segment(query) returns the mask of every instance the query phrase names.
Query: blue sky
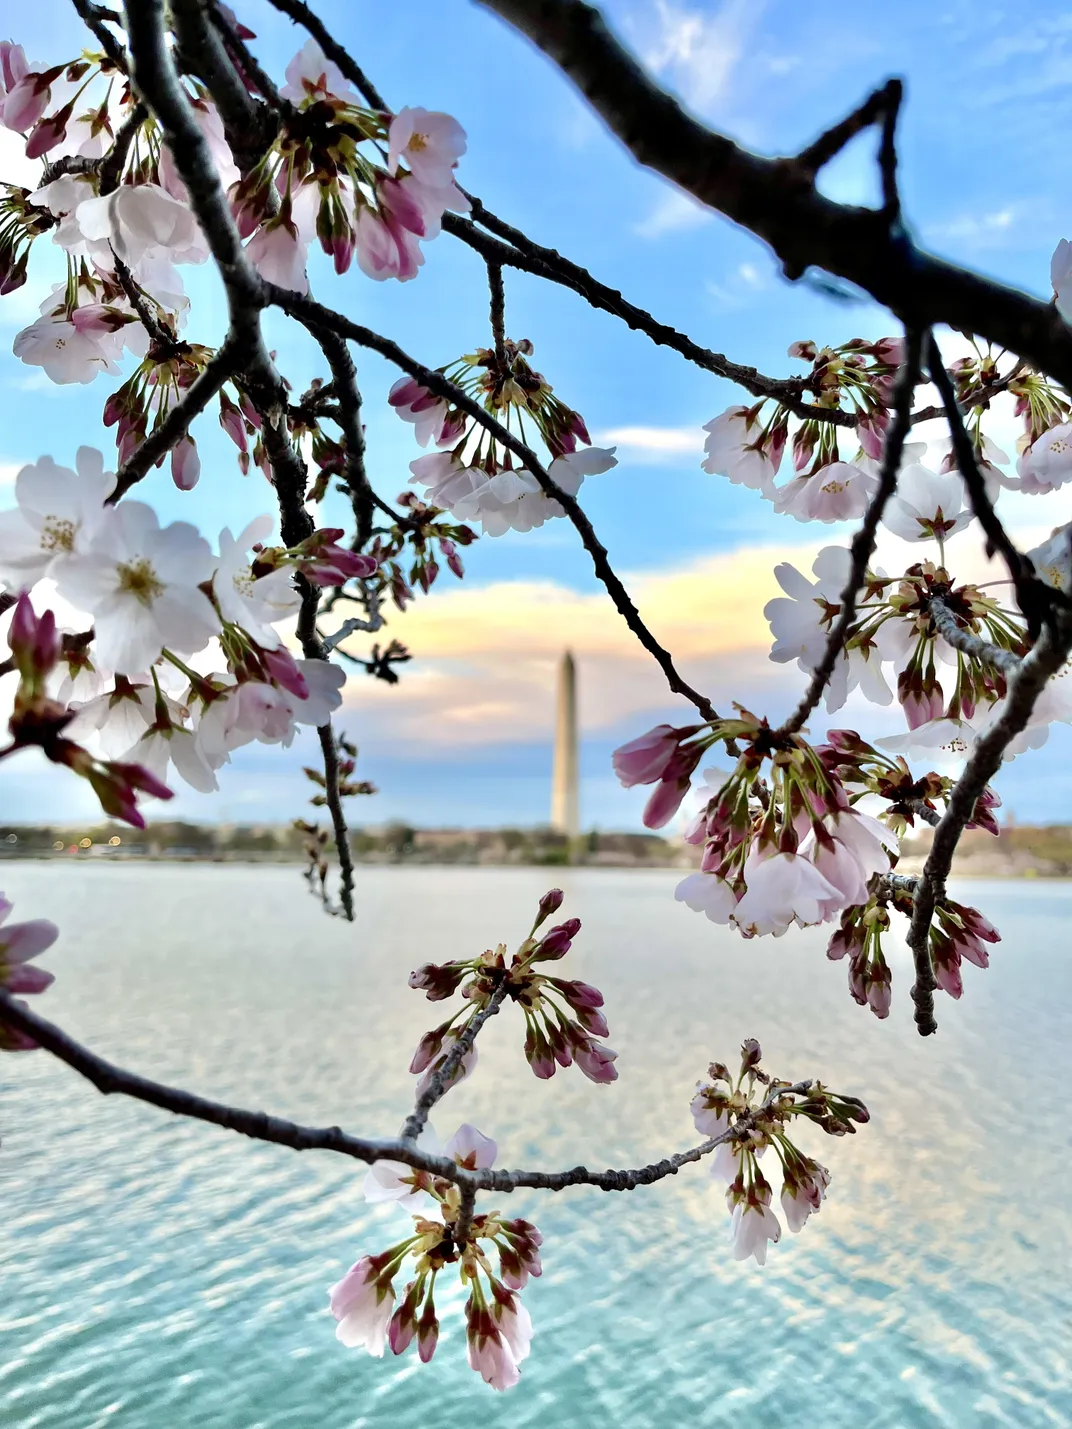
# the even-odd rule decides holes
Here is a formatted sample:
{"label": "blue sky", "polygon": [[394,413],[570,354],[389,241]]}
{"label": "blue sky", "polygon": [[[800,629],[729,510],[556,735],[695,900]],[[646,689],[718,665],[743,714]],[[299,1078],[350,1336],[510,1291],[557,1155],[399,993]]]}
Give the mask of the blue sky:
{"label": "blue sky", "polygon": [[[606,7],[619,32],[699,114],[762,152],[795,150],[891,73],[907,79],[900,169],[906,213],[921,241],[935,250],[1047,297],[1049,252],[1072,228],[1064,170],[1072,88],[1072,15],[1054,1],[1023,7],[901,0],[897,6],[840,8],[834,21],[788,0],[621,0]],[[707,345],[775,374],[795,370],[784,350],[795,337],[831,341],[892,331],[883,314],[865,301],[833,301],[813,283],[785,284],[763,246],[635,166],[552,68],[522,40],[467,0],[413,0],[388,6],[357,0],[322,0],[320,11],[396,108],[408,103],[455,113],[470,135],[459,177],[494,210]],[[531,824],[547,818],[554,660],[567,643],[577,651],[581,676],[583,820],[607,828],[637,828],[642,799],[619,789],[608,771],[612,746],[660,719],[685,715],[605,602],[572,528],[558,520],[540,531],[480,542],[466,553],[466,582],[443,584],[391,627],[416,655],[396,689],[353,676],[343,724],[361,746],[363,770],[383,791],[354,817],[372,823],[400,816],[418,824]],[[781,558],[809,562],[817,547],[848,534],[775,516],[766,501],[698,470],[703,424],[740,394],[548,284],[507,273],[508,331],[534,341],[536,365],[598,435],[645,427],[645,446],[619,440],[619,467],[586,483],[581,500],[656,631],[721,706],[736,696],[775,718],[792,700],[796,683],[767,661],[761,606],[775,590],[769,570]],[[356,271],[337,281],[315,260],[311,274],[317,293],[435,366],[487,340],[483,267],[473,253],[445,235],[427,247],[427,263],[415,283],[374,285]],[[0,301],[0,473],[48,452],[63,462],[81,442],[112,448],[98,421],[108,379],[58,390],[10,356],[10,342],[53,272],[54,253],[40,243],[27,293]],[[176,493],[165,472],[153,473],[142,491],[166,516],[194,520],[209,534],[271,508],[270,492],[257,474],[243,481],[211,416],[196,429],[205,465],[195,493]],[[305,797],[299,768],[311,752],[256,749],[237,754],[214,800],[183,792],[171,808],[197,818],[286,819]],[[358,352],[373,481],[387,498],[403,489],[417,447],[383,400],[394,375],[376,358]],[[1022,757],[1002,775],[1002,792],[1020,820],[1063,819],[1072,781],[1064,771],[1072,737],[1061,727],[1043,752]],[[81,789],[27,761],[8,777],[9,817],[82,817]],[[34,58],[61,60],[81,42],[66,2],[46,0],[19,13],[17,38]],[[278,74],[304,37],[264,3],[238,4],[263,61]],[[824,175],[825,189],[839,200],[872,200],[874,137],[862,136]],[[310,343],[275,319],[268,334],[296,387],[319,370]],[[211,272],[183,270],[196,305],[189,336],[212,342],[220,323]],[[1027,536],[1069,519],[1058,496],[1046,506],[1009,500],[1008,517]],[[850,707],[836,721],[893,733],[899,720]]]}

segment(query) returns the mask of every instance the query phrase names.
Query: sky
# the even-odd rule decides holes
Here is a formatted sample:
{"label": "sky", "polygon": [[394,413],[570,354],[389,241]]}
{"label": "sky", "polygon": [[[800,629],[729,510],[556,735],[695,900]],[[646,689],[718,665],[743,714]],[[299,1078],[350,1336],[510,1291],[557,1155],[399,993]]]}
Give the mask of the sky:
{"label": "sky", "polygon": [[[1072,98],[1072,15],[1056,0],[1021,6],[934,0],[842,8],[823,25],[795,0],[616,0],[604,7],[612,24],[669,89],[712,125],[764,154],[796,151],[892,73],[906,79],[899,168],[905,214],[919,241],[931,250],[1048,298],[1048,259],[1059,237],[1072,236],[1072,191],[1063,180]],[[455,114],[469,135],[458,177],[494,211],[699,342],[776,376],[802,370],[785,352],[795,338],[830,343],[896,331],[883,312],[854,292],[833,296],[819,280],[785,283],[765,246],[635,164],[542,55],[470,0],[321,0],[317,9],[396,109],[410,103]],[[350,813],[355,825],[399,819],[421,826],[528,826],[548,820],[555,665],[567,646],[578,660],[583,826],[638,830],[644,791],[621,791],[609,767],[612,748],[663,719],[683,724],[690,716],[608,602],[571,525],[559,519],[534,532],[481,540],[465,552],[465,581],[448,574],[389,628],[414,654],[395,687],[353,673],[338,723],[361,748],[360,772],[381,791]],[[585,482],[580,499],[652,630],[720,710],[735,699],[776,721],[796,701],[803,677],[767,660],[770,638],[761,608],[778,591],[772,568],[786,559],[806,571],[820,546],[849,541],[851,529],[798,524],[757,495],[701,471],[703,424],[744,394],[553,286],[507,271],[507,332],[534,342],[534,363],[602,444],[618,446],[619,466]],[[414,283],[371,283],[356,269],[337,280],[317,255],[309,269],[315,293],[435,367],[488,341],[483,263],[446,234],[426,245],[427,263]],[[113,450],[99,417],[110,378],[60,390],[11,355],[11,341],[56,279],[58,251],[38,242],[28,285],[0,303],[0,506],[20,466],[46,453],[69,465],[81,443]],[[236,753],[213,797],[180,788],[167,813],[204,820],[282,821],[301,813],[307,790],[300,767],[316,757],[308,739],[287,751],[257,745]],[[152,473],[138,492],[167,519],[194,520],[210,538],[274,507],[261,476],[241,477],[213,415],[195,426],[204,466],[194,493],[176,492],[165,470]],[[1064,821],[1072,792],[1072,731],[1057,726],[1045,748],[1007,765],[997,785],[1018,822]],[[372,481],[386,499],[398,495],[420,450],[384,400],[395,374],[376,356],[357,351]],[[80,783],[29,754],[6,764],[8,819],[86,819],[94,809]],[[44,0],[18,11],[17,39],[31,57],[58,63],[85,43],[65,0]],[[278,76],[305,36],[260,0],[235,4],[263,63]],[[875,200],[874,135],[862,135],[823,173],[822,188],[840,201]],[[1059,492],[1046,503],[1006,493],[1001,510],[1018,539],[1030,546],[1070,517]],[[194,303],[189,339],[218,341],[223,305],[209,267],[182,270]],[[296,390],[320,371],[311,343],[273,314],[266,331]],[[830,722],[876,735],[898,732],[900,715],[852,702]],[[974,579],[993,574],[967,532],[949,547],[954,572]],[[0,135],[0,177],[25,182],[25,164],[8,134]],[[877,561],[896,570],[922,553],[884,536]],[[1011,451],[1017,434],[1010,410],[996,412],[991,434]]]}

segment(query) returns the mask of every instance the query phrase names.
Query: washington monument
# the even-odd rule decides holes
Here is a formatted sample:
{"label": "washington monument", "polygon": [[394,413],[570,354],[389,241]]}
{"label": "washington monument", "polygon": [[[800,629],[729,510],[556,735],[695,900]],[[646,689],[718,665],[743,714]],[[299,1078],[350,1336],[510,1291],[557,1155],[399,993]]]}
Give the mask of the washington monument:
{"label": "washington monument", "polygon": [[551,821],[552,828],[573,840],[579,835],[579,795],[576,702],[576,675],[573,657],[568,650],[563,654],[558,670],[556,724],[553,770]]}

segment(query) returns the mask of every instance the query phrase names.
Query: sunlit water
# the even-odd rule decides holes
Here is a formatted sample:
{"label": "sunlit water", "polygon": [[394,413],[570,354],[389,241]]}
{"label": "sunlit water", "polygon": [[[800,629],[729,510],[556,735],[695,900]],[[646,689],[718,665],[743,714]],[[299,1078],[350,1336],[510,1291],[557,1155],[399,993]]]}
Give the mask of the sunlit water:
{"label": "sunlit water", "polygon": [[[940,1001],[938,1038],[916,1039],[906,1003],[907,969],[896,965],[894,1016],[883,1026],[849,1000],[843,967],[825,962],[819,933],[744,944],[671,902],[672,872],[565,871],[558,878],[585,927],[565,970],[603,987],[622,1076],[614,1087],[592,1087],[574,1069],[537,1084],[522,1061],[517,1019],[505,1013],[487,1026],[477,1075],[452,1095],[436,1120],[444,1133],[468,1118],[499,1140],[502,1165],[633,1165],[695,1142],[687,1107],[693,1082],[713,1057],[731,1060],[743,1035],[759,1036],[769,1068],[792,1078],[811,1075],[866,1098],[874,1119],[857,1137],[809,1142],[834,1173],[828,1203],[799,1237],[786,1236],[762,1269],[729,1259],[725,1206],[702,1166],[631,1195],[518,1193],[512,1203],[545,1231],[545,1274],[524,1292],[538,1331],[518,1389],[498,1397],[466,1368],[458,1297],[440,1307],[444,1335],[431,1366],[346,1351],[335,1342],[325,1289],[357,1255],[397,1240],[409,1222],[392,1208],[366,1208],[358,1193],[362,1170],[342,1157],[272,1148],[97,1092],[43,1053],[3,1058],[0,1169],[0,1422],[4,1429],[179,1429],[356,1429],[360,1426],[747,1426],[751,1429],[1066,1425],[1072,1422],[1069,1096],[1072,886],[1029,884],[969,885],[1005,935],[988,973],[966,966],[963,1002]],[[408,1055],[436,1011],[405,984],[415,962],[463,955],[520,935],[548,878],[542,870],[362,870],[356,927],[323,917],[291,868],[13,865],[0,870],[22,916],[49,914],[64,928],[46,962],[59,975],[44,1010],[97,1050],[141,1072],[249,1106],[378,1135],[395,1131],[411,1098]]]}

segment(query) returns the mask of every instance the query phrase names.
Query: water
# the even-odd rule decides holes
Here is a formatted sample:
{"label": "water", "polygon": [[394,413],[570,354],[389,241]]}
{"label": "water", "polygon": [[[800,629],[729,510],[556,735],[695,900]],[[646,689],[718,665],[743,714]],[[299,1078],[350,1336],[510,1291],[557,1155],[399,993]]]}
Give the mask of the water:
{"label": "water", "polygon": [[[568,908],[587,924],[565,970],[603,987],[622,1076],[613,1088],[593,1087],[573,1070],[537,1084],[522,1061],[517,1019],[504,1013],[485,1029],[480,1069],[437,1114],[441,1132],[468,1118],[500,1141],[500,1165],[633,1165],[695,1143],[687,1108],[693,1082],[714,1056],[730,1061],[744,1035],[761,1037],[767,1067],[790,1078],[812,1075],[867,1099],[874,1121],[853,1138],[809,1142],[834,1173],[828,1203],[798,1237],[785,1236],[763,1269],[728,1259],[725,1207],[702,1166],[632,1195],[517,1193],[511,1206],[545,1231],[545,1275],[524,1292],[538,1331],[518,1389],[496,1396],[466,1367],[458,1298],[439,1307],[444,1331],[432,1365],[347,1352],[335,1343],[324,1290],[356,1256],[397,1240],[408,1223],[395,1209],[366,1207],[357,1193],[362,1170],[341,1157],[269,1147],[96,1092],[42,1052],[0,1061],[0,1422],[4,1429],[136,1429],[197,1424],[217,1429],[386,1429],[421,1421],[443,1426],[748,1426],[753,1429],[1045,1426],[1072,1424],[1069,1142],[1070,885],[974,884],[964,887],[1005,933],[988,973],[966,966],[963,1002],[939,1001],[940,1035],[923,1043],[911,1031],[903,961],[895,967],[895,1013],[884,1026],[849,1001],[842,967],[825,962],[819,934],[743,944],[671,902],[672,872],[560,871]],[[2,870],[19,915],[51,914],[65,931],[45,963],[59,974],[44,1010],[91,1046],[135,1069],[216,1097],[371,1134],[393,1134],[410,1101],[409,1053],[436,1011],[404,983],[411,966],[517,938],[549,876],[541,870],[361,870],[356,928],[323,917],[291,868],[12,865]]]}

